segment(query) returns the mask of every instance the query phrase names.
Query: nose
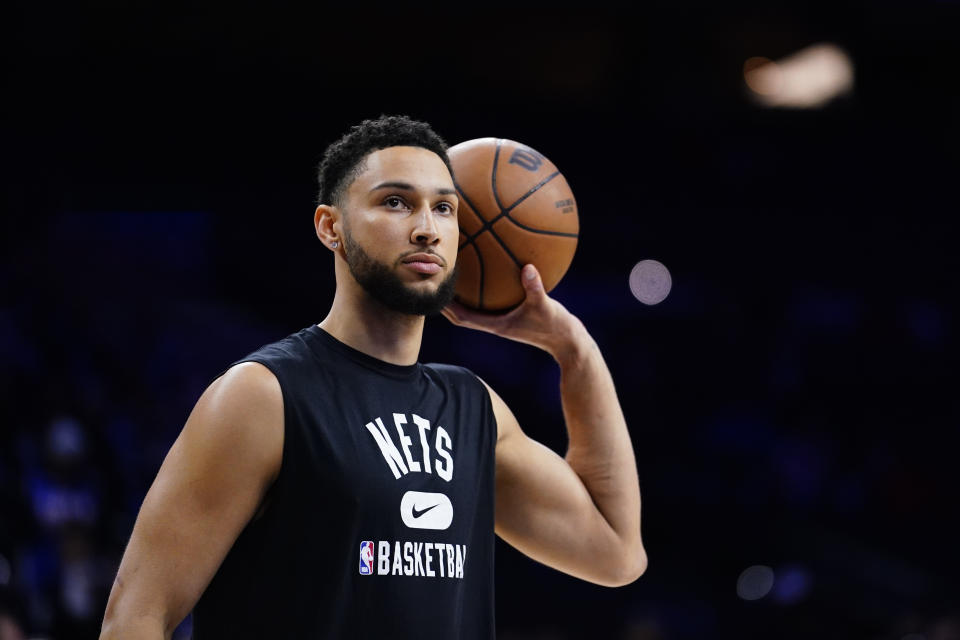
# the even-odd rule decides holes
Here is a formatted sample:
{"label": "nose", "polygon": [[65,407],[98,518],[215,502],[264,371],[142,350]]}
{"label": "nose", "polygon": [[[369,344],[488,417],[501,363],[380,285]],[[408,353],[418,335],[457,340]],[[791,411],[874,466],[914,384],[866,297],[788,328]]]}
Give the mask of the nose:
{"label": "nose", "polygon": [[432,212],[429,206],[425,204],[420,209],[414,216],[414,226],[411,232],[411,242],[420,245],[436,245],[439,241],[440,237],[438,228]]}

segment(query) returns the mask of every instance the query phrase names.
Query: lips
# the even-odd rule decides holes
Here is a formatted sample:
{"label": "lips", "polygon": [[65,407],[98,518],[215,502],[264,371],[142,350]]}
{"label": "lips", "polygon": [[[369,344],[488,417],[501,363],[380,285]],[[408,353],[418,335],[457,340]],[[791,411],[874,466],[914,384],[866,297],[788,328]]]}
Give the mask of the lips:
{"label": "lips", "polygon": [[401,261],[405,263],[418,262],[434,263],[442,266],[443,262],[437,254],[427,253],[418,253],[407,256]]}
{"label": "lips", "polygon": [[433,274],[440,272],[442,268],[443,262],[437,255],[428,253],[418,253],[407,256],[402,259],[402,263],[418,273]]}

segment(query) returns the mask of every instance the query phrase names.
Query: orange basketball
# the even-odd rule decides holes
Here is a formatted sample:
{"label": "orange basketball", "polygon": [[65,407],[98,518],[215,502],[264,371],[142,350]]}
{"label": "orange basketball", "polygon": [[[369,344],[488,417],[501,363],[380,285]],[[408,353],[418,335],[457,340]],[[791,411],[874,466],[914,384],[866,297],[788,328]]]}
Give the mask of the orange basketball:
{"label": "orange basketball", "polygon": [[576,249],[579,227],[576,202],[567,181],[552,162],[528,146],[507,139],[481,138],[460,143],[448,149],[459,199],[458,215],[460,231],[458,260],[459,276],[456,288],[457,300],[472,308],[490,311],[506,310],[523,302],[524,294],[519,275],[524,264],[531,263],[538,268],[547,292],[555,287],[568,269]]}

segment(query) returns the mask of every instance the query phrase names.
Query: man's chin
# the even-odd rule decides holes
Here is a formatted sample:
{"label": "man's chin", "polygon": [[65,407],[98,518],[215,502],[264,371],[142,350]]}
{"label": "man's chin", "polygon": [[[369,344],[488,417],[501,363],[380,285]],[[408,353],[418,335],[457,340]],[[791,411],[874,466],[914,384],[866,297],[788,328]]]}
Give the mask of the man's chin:
{"label": "man's chin", "polygon": [[419,295],[432,295],[436,294],[443,284],[443,280],[439,277],[431,277],[427,279],[419,279],[407,281],[401,280],[403,288],[412,294]]}
{"label": "man's chin", "polygon": [[446,286],[452,286],[451,273],[445,270],[442,270],[434,274],[421,274],[408,269],[402,269],[397,275],[396,281],[402,284],[406,290],[419,295],[428,295],[437,294],[442,287]]}
{"label": "man's chin", "polygon": [[453,299],[456,277],[456,267],[451,274],[442,270],[435,274],[421,274],[408,267],[391,268],[372,259],[352,243],[346,243],[352,249],[348,253],[348,265],[353,276],[372,298],[378,301],[385,307],[394,311],[410,315],[436,315]]}

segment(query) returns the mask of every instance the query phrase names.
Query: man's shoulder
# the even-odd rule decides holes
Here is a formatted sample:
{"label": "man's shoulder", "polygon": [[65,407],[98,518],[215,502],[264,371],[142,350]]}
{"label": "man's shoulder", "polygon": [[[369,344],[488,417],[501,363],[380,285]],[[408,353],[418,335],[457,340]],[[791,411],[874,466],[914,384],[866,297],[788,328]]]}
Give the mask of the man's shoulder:
{"label": "man's shoulder", "polygon": [[423,365],[425,369],[442,378],[456,384],[465,384],[474,387],[483,387],[483,382],[473,371],[464,366],[445,363],[427,363]]}
{"label": "man's shoulder", "polygon": [[236,405],[255,404],[267,397],[272,398],[280,398],[280,389],[276,375],[270,368],[255,360],[245,360],[231,366],[217,379],[211,384],[211,388],[216,388],[221,396],[225,394],[231,394],[230,402]]}
{"label": "man's shoulder", "polygon": [[263,345],[246,356],[247,359],[253,356],[259,356],[283,359],[302,359],[312,352],[309,341],[310,327],[308,327],[275,341]]}
{"label": "man's shoulder", "polygon": [[251,352],[227,365],[215,378],[219,378],[228,372],[248,363],[256,363],[267,369],[277,378],[281,378],[284,370],[297,367],[310,360],[312,351],[308,342],[307,329],[303,329],[278,340],[264,344]]}
{"label": "man's shoulder", "polygon": [[428,369],[445,375],[459,375],[477,378],[477,377],[471,370],[464,366],[445,363],[430,362],[432,363],[425,363],[423,366]]}

